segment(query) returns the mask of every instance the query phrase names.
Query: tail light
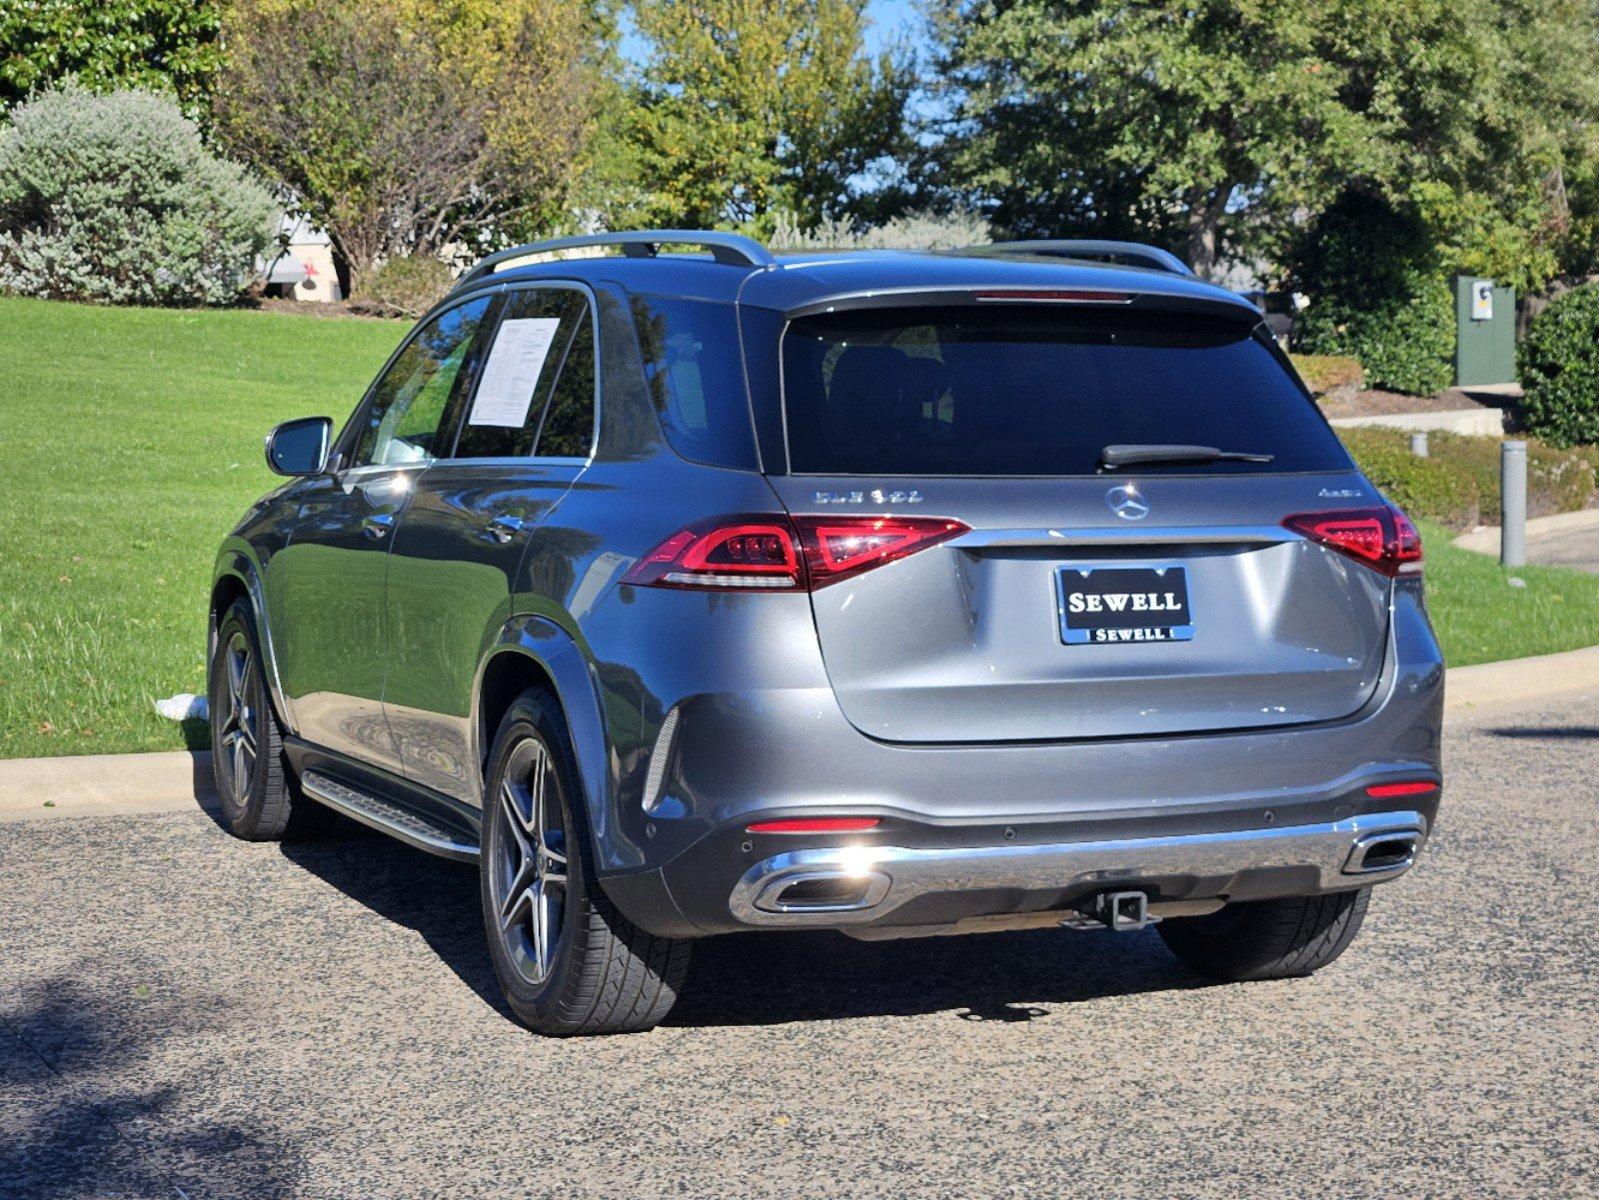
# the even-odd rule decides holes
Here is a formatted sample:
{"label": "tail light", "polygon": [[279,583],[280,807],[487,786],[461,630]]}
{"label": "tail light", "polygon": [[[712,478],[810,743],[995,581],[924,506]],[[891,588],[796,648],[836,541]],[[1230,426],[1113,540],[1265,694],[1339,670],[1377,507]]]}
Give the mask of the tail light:
{"label": "tail light", "polygon": [[943,518],[849,517],[800,516],[795,519],[800,533],[812,591],[928,548],[968,531],[969,527],[958,521]]}
{"label": "tail light", "polygon": [[1357,509],[1292,515],[1284,519],[1283,526],[1307,538],[1344,554],[1390,577],[1421,571],[1423,554],[1420,537],[1414,525],[1404,513],[1391,504],[1377,508]]}
{"label": "tail light", "polygon": [[691,526],[672,535],[638,561],[622,578],[627,584],[712,590],[815,590],[901,558],[966,532],[969,527],[958,521],[940,518],[798,516],[732,516]]}
{"label": "tail light", "polygon": [[785,517],[731,517],[687,528],[666,539],[641,559],[623,576],[623,583],[673,587],[751,590],[800,590],[805,579],[794,545],[794,531]]}

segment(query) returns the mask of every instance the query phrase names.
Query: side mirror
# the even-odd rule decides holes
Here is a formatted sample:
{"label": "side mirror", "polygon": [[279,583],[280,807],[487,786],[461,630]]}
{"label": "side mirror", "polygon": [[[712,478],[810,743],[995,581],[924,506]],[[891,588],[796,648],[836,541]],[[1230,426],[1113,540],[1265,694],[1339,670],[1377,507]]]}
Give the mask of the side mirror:
{"label": "side mirror", "polygon": [[332,435],[332,420],[326,417],[312,417],[289,421],[276,426],[265,438],[265,455],[270,469],[278,474],[288,476],[308,476],[321,474],[326,466]]}

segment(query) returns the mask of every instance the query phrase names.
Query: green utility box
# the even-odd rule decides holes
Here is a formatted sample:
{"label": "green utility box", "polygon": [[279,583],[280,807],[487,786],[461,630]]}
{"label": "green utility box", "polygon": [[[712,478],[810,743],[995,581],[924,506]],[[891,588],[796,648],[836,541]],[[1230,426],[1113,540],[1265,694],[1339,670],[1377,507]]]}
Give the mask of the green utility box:
{"label": "green utility box", "polygon": [[1516,379],[1515,346],[1515,296],[1513,288],[1495,285],[1492,279],[1459,275],[1455,280],[1457,339],[1455,362],[1455,383],[1462,387],[1515,383]]}

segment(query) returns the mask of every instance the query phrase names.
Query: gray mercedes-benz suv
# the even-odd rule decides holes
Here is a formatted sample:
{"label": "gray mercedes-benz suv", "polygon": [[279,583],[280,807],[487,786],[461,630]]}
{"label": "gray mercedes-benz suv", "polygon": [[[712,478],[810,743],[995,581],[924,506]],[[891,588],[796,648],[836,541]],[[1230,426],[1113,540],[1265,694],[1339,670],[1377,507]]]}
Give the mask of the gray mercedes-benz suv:
{"label": "gray mercedes-benz suv", "polygon": [[1149,248],[1073,242],[1000,245],[956,253],[776,256],[738,235],[661,231],[566,239],[491,255],[406,337],[337,435],[326,417],[286,423],[267,437],[268,462],[291,480],[256,504],[221,545],[212,597],[211,716],[225,821],[246,839],[305,834],[329,808],[427,851],[479,864],[487,941],[510,1008],[533,1029],[561,1035],[647,1029],[671,1009],[697,936],[750,929],[836,929],[864,939],[1071,925],[1157,931],[1196,970],[1233,981],[1305,974],[1336,958],[1360,926],[1371,888],[1411,866],[1439,806],[1443,664],[1425,612],[1416,530],[1359,472],[1248,304]]}

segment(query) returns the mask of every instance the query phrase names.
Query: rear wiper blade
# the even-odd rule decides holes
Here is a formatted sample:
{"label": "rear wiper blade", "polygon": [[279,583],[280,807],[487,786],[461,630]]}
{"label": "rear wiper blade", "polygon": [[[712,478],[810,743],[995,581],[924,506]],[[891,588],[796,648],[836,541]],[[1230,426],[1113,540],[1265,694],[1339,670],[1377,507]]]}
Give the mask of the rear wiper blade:
{"label": "rear wiper blade", "polygon": [[1200,463],[1228,461],[1271,463],[1275,455],[1240,451],[1225,450],[1209,446],[1186,444],[1117,444],[1105,446],[1101,451],[1100,463],[1103,468],[1112,469],[1133,465],[1171,463]]}

